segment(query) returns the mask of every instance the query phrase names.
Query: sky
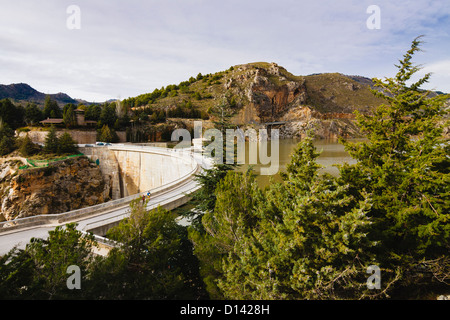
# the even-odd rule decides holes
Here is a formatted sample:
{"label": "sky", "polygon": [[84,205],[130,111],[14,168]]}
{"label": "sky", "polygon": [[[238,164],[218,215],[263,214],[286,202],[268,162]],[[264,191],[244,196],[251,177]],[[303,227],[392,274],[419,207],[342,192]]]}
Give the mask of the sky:
{"label": "sky", "polygon": [[[206,74],[225,70],[236,65],[254,62],[274,62],[296,75],[331,72],[381,78],[395,76],[396,65],[410,47],[414,38],[424,34],[422,52],[415,54],[414,62],[423,66],[419,76],[427,72],[433,72],[430,82],[422,88],[450,92],[450,0],[444,0],[338,0],[318,0],[314,1],[294,0],[120,0],[0,0],[0,84],[26,83],[39,91],[49,94],[63,92],[74,98],[95,102],[132,97],[172,84],[177,84],[201,73]],[[377,11],[369,10],[375,4]]]}

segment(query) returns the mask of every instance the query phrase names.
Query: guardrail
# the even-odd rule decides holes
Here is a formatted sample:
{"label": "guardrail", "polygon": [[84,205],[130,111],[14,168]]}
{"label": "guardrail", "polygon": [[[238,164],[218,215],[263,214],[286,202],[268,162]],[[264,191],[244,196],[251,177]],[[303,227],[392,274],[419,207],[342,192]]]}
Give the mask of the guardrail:
{"label": "guardrail", "polygon": [[[106,218],[85,224],[82,229],[83,232],[87,232],[91,230],[94,230],[101,227],[106,225],[115,223],[124,219],[125,218],[129,217],[129,211],[120,215],[115,216]],[[178,200],[182,200],[186,197],[187,193],[193,193],[201,187],[197,185],[189,190],[189,192],[185,192],[182,194],[173,195],[157,203],[147,205],[147,210],[155,209],[158,207],[166,208]]]}
{"label": "guardrail", "polygon": [[[148,191],[133,195],[101,204],[64,213],[41,215],[18,219],[10,221],[0,222],[0,233],[22,228],[44,225],[56,225],[78,220],[99,214],[129,205],[134,200],[145,195]],[[203,169],[194,158],[192,152],[190,155],[194,165],[192,170],[187,174],[178,179],[159,187],[150,190],[153,197],[154,196],[163,193],[165,193],[186,182],[195,174],[201,171]],[[164,149],[155,147],[121,146],[114,146],[110,149],[137,151],[145,151],[149,149],[156,149],[151,151],[167,155],[174,155],[182,152],[177,151],[172,151],[172,149]]]}

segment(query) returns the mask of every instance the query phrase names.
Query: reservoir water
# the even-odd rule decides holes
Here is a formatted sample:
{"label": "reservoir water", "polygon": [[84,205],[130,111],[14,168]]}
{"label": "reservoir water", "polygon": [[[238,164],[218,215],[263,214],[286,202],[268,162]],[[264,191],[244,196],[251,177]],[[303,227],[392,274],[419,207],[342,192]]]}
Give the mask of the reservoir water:
{"label": "reservoir water", "polygon": [[[316,162],[322,166],[321,172],[326,172],[334,175],[338,175],[338,168],[334,166],[346,162],[352,164],[356,162],[345,150],[343,145],[336,140],[314,140],[314,144],[318,152],[322,152]],[[271,183],[271,180],[276,181],[282,181],[279,172],[284,172],[288,163],[290,162],[292,153],[300,141],[297,139],[281,139],[279,142],[279,156],[277,161],[276,157],[271,157],[271,142],[268,140],[268,157],[272,159],[271,166],[278,165],[278,173],[273,175],[261,175],[261,168],[267,168],[271,165],[262,165],[260,162],[258,156],[258,163],[252,165],[254,171],[257,175],[258,184],[262,187],[264,187]],[[249,143],[246,141],[245,150],[246,158],[245,163],[239,167],[238,171],[246,171],[250,165],[249,154]]]}

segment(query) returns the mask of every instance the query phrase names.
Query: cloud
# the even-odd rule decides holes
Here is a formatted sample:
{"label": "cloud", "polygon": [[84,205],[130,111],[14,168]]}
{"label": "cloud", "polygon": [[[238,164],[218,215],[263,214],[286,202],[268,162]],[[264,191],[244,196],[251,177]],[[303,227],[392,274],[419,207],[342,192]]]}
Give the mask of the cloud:
{"label": "cloud", "polygon": [[431,90],[440,90],[446,93],[450,93],[450,59],[446,59],[448,60],[443,60],[434,62],[430,64],[424,66],[420,73],[420,74],[431,73],[430,81],[423,87]]}
{"label": "cloud", "polygon": [[[73,1],[50,0],[44,1],[18,0],[3,3],[0,15],[0,69],[0,83],[25,82],[44,92],[64,91],[73,97],[99,101],[111,98],[135,96],[169,84],[181,82],[198,73],[211,73],[226,69],[233,65],[258,61],[277,62],[295,74],[308,74],[318,72],[337,72],[382,77],[395,70],[393,66],[409,47],[412,39],[422,33],[429,34],[425,59],[432,64],[441,61],[450,48],[448,29],[450,6],[444,1],[413,2],[408,0],[392,1],[380,0],[382,30],[367,30],[367,8],[373,2],[352,0],[336,1],[326,0],[313,2],[293,0],[229,1],[208,0],[122,1],[115,0],[75,1],[81,10],[81,30],[68,30],[66,26],[67,8]],[[448,81],[436,78],[436,86],[441,90],[450,91]]]}

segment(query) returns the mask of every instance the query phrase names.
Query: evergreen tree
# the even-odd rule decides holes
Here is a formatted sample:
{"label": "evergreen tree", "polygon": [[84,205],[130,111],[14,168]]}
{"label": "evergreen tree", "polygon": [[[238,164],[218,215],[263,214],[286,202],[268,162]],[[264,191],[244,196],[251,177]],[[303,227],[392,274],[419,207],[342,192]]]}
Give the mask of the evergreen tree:
{"label": "evergreen tree", "polygon": [[358,114],[358,124],[366,134],[368,141],[359,143],[344,142],[347,150],[359,163],[341,168],[342,183],[347,183],[352,186],[351,193],[356,197],[361,198],[364,192],[370,193],[373,200],[373,207],[369,214],[375,224],[368,236],[374,241],[379,241],[380,245],[377,257],[379,263],[391,273],[401,273],[400,284],[413,283],[417,290],[422,279],[430,285],[442,278],[442,272],[435,273],[434,270],[446,270],[448,276],[450,233],[449,215],[450,209],[448,143],[442,136],[442,117],[444,103],[448,96],[442,95],[432,96],[431,92],[420,89],[421,85],[429,81],[430,74],[426,74],[416,82],[409,84],[410,80],[421,68],[412,63],[412,56],[420,50],[421,38],[417,37],[413,42],[411,48],[397,66],[398,72],[395,77],[383,80],[373,79],[379,90],[373,90],[375,95],[384,99],[386,103],[377,108],[371,116]]}
{"label": "evergreen tree", "polygon": [[56,101],[52,99],[49,95],[47,95],[44,102],[44,107],[43,112],[44,118],[62,118],[62,112],[58,105]]}
{"label": "evergreen tree", "polygon": [[58,142],[58,149],[57,147],[58,154],[75,154],[77,151],[77,143],[72,137],[69,132],[65,132],[59,137]]}
{"label": "evergreen tree", "polygon": [[0,156],[3,156],[8,154],[15,150],[15,144],[14,131],[10,128],[8,124],[3,121],[1,117],[0,120]]}
{"label": "evergreen tree", "polygon": [[[0,258],[0,296],[9,299],[31,299],[44,300],[75,299],[82,298],[86,291],[82,290],[68,290],[67,285],[67,268],[73,264],[79,267],[83,276],[87,274],[88,267],[92,260],[91,249],[96,244],[92,236],[84,235],[76,229],[75,224],[70,224],[64,227],[58,227],[54,230],[50,231],[47,239],[32,239],[24,250],[16,249],[11,250],[8,254]],[[82,287],[87,283],[83,282]]]}
{"label": "evergreen tree", "polygon": [[347,195],[348,186],[340,186],[331,175],[319,175],[316,162],[317,154],[311,139],[305,139],[296,149],[287,168],[283,183],[273,185],[267,190],[264,201],[259,202],[253,207],[255,219],[235,244],[222,266],[223,276],[217,284],[228,299],[310,299],[355,298],[364,290],[366,276],[364,267],[371,264],[370,248],[374,245],[365,239],[365,234],[370,223],[365,213],[370,207],[368,199],[357,201],[352,197]]}
{"label": "evergreen tree", "polygon": [[90,105],[86,108],[85,115],[85,119],[87,120],[96,121],[100,120],[100,118],[102,110],[101,106],[97,105]]}
{"label": "evergreen tree", "polygon": [[[228,174],[236,169],[237,164],[227,164],[225,159],[226,155],[224,151],[221,163],[215,163],[211,169],[205,169],[203,173],[196,175],[196,179],[200,185],[200,189],[193,196],[191,202],[195,208],[182,214],[190,220],[189,237],[194,244],[195,253],[199,260],[201,265],[201,273],[209,295],[216,298],[223,297],[217,286],[216,280],[220,273],[220,262],[223,256],[223,252],[217,251],[218,250],[211,238],[211,234],[205,230],[205,225],[203,220],[205,216],[213,217],[218,195],[215,191]],[[219,130],[225,138],[226,130],[234,127],[231,123],[231,115],[225,103],[217,106],[212,113],[216,114],[215,128]],[[223,149],[225,150],[226,139],[223,139]],[[208,228],[213,227],[208,224]]]}
{"label": "evergreen tree", "polygon": [[[109,258],[102,263],[100,270],[104,270],[102,265],[113,263],[114,267],[107,272],[119,282],[111,283],[108,275],[108,283],[98,281],[102,288],[106,298],[141,299],[185,299],[197,296],[200,292],[196,279],[198,270],[192,255],[192,249],[187,239],[186,229],[178,224],[174,214],[161,208],[147,211],[145,206],[139,199],[130,204],[130,216],[108,232],[108,237],[119,242],[122,246],[110,252]],[[105,279],[106,275],[99,273],[100,278]],[[106,285],[109,289],[104,291]]]}
{"label": "evergreen tree", "polygon": [[103,105],[100,116],[100,122],[102,126],[106,125],[111,128],[113,128],[116,121],[118,117],[117,118],[116,111],[116,104],[114,103],[110,103],[112,104],[107,104]]}
{"label": "evergreen tree", "polygon": [[[224,151],[222,160],[217,163],[214,163],[212,168],[206,169],[200,174],[195,177],[201,188],[193,196],[191,201],[194,205],[195,209],[184,213],[185,217],[190,219],[193,227],[203,231],[203,227],[201,220],[203,215],[214,210],[216,201],[216,197],[214,193],[220,181],[226,176],[228,172],[236,169],[238,165],[236,163],[230,164],[226,163],[226,154]],[[216,106],[211,112],[216,118],[213,125],[223,134],[223,150],[226,150],[226,130],[236,127],[231,122],[232,113],[230,111],[226,103],[221,104]]]}
{"label": "evergreen tree", "polygon": [[7,125],[13,129],[15,129],[23,125],[24,116],[25,110],[21,105],[17,105],[17,106],[8,99],[0,100],[0,117]]}
{"label": "evergreen tree", "polygon": [[16,248],[15,248],[3,256],[0,256],[0,299],[3,300],[24,299],[32,297],[34,293],[33,287],[29,287],[34,281],[35,265],[31,256],[26,251]]}
{"label": "evergreen tree", "polygon": [[44,119],[44,117],[43,112],[39,109],[35,103],[28,103],[25,109],[25,119],[24,117],[25,122],[29,125],[33,125],[37,124]]}
{"label": "evergreen tree", "polygon": [[57,153],[58,151],[58,139],[56,131],[56,128],[52,125],[46,137],[44,147],[44,151],[47,153]]}
{"label": "evergreen tree", "polygon": [[206,211],[201,220],[204,231],[199,228],[191,227],[189,231],[191,240],[195,244],[194,249],[194,253],[199,259],[201,268],[200,271],[210,297],[214,299],[218,299],[223,298],[223,294],[217,286],[217,282],[222,276],[222,260],[232,253],[235,244],[243,239],[256,222],[257,218],[254,213],[254,209],[258,202],[262,201],[262,193],[257,186],[255,178],[252,172],[242,173],[230,171],[218,183],[214,193],[216,201],[214,201],[214,209]]}
{"label": "evergreen tree", "polygon": [[72,104],[68,104],[64,106],[63,111],[63,119],[65,124],[67,128],[72,127],[77,125],[76,115],[75,112],[76,106],[75,106]]}
{"label": "evergreen tree", "polygon": [[231,123],[231,119],[233,116],[233,112],[228,101],[228,97],[224,97],[222,103],[219,104],[209,109],[208,112],[213,118],[213,123],[215,128],[220,130],[224,135],[227,129],[234,129],[236,126]]}
{"label": "evergreen tree", "polygon": [[32,141],[28,134],[26,136],[22,138],[17,140],[18,149],[20,153],[22,156],[26,157],[30,156],[39,152],[39,147],[35,144]]}
{"label": "evergreen tree", "polygon": [[99,138],[100,141],[105,142],[112,142],[113,140],[113,136],[110,129],[108,125],[104,125],[101,130]]}

